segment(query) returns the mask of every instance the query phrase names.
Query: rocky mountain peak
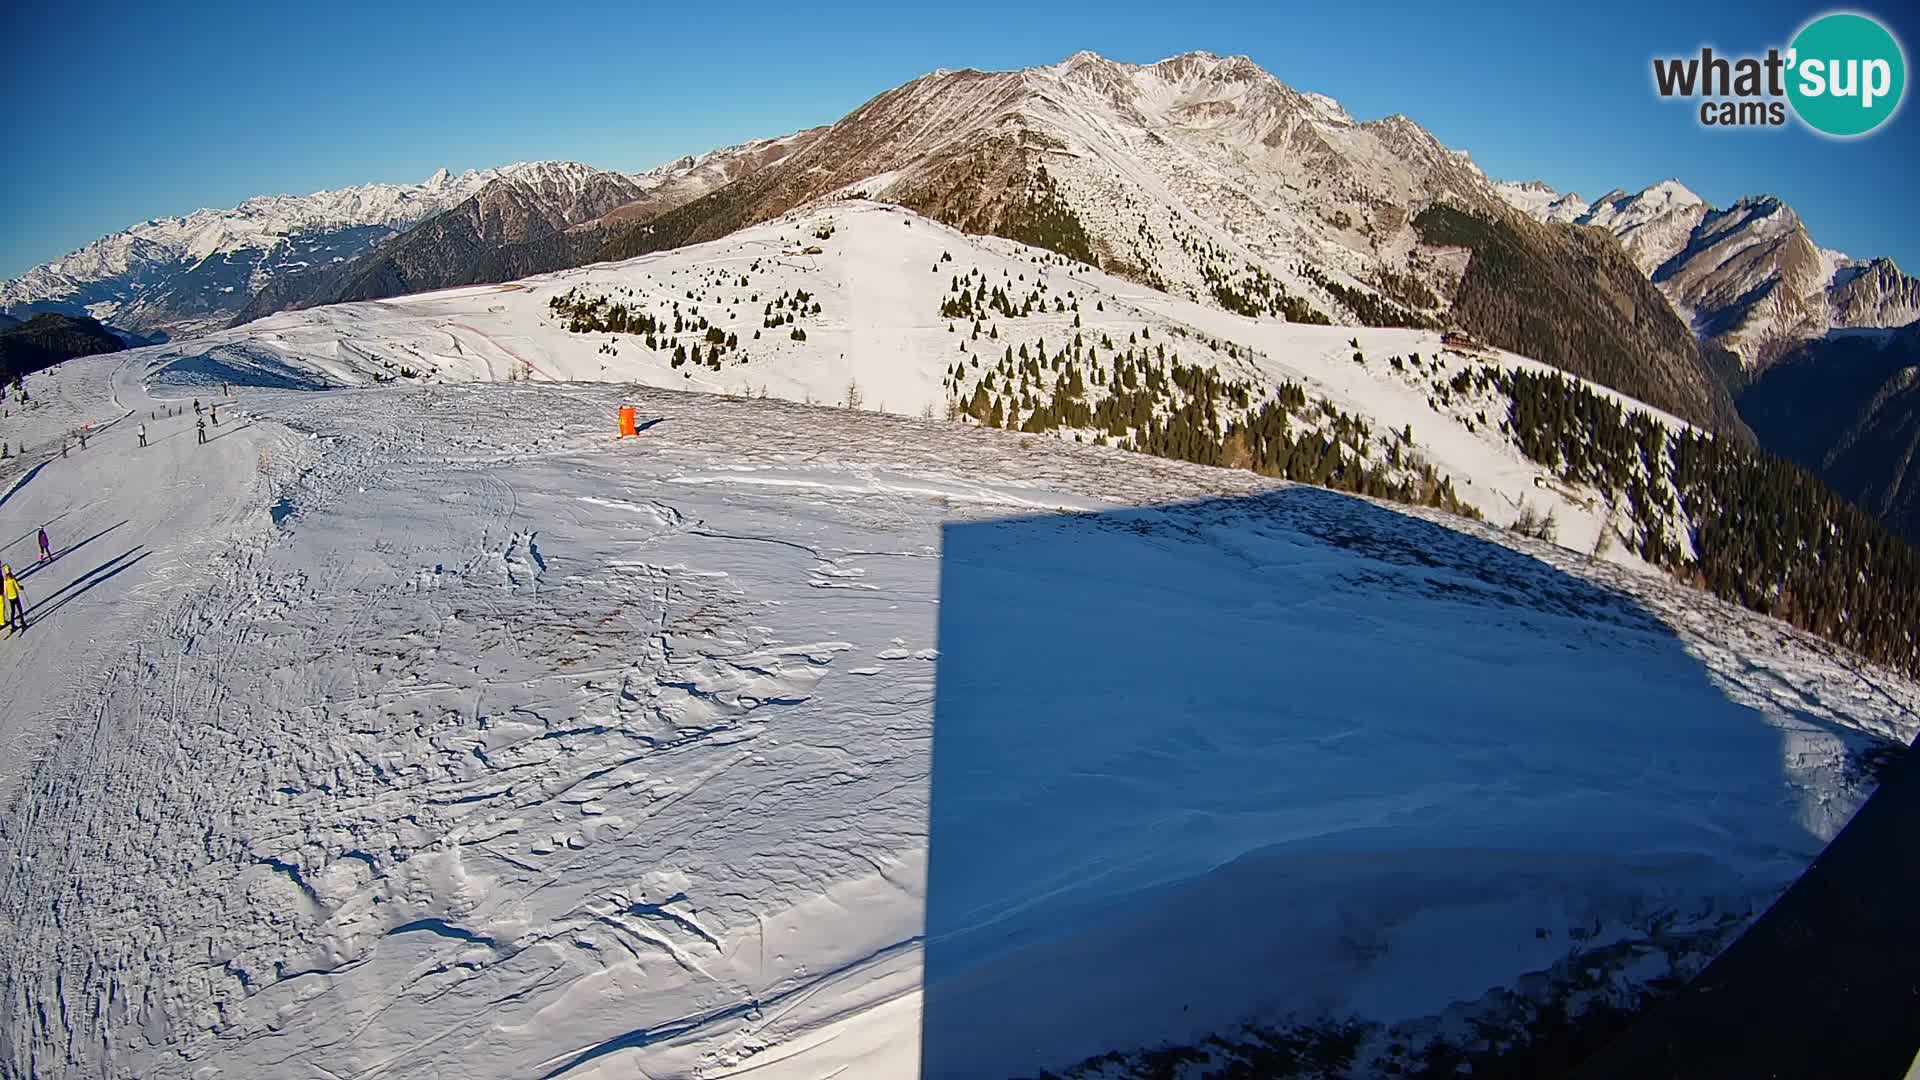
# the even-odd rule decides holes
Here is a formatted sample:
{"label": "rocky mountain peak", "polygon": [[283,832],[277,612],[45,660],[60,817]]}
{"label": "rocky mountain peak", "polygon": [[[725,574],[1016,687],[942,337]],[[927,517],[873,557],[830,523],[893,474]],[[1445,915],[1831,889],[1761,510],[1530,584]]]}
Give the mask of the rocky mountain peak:
{"label": "rocky mountain peak", "polygon": [[1795,210],[1774,194],[1748,195],[1718,209],[1676,179],[1666,179],[1632,194],[1616,188],[1570,217],[1550,188],[1528,184],[1500,184],[1496,189],[1508,203],[1542,221],[1569,220],[1611,231],[1710,347],[1730,353],[1747,367],[1761,366],[1786,353],[1793,342],[1816,338],[1835,328],[1901,326],[1920,316],[1920,284],[1883,259],[1866,264],[1818,247]]}
{"label": "rocky mountain peak", "polygon": [[1667,207],[1675,207],[1702,204],[1706,201],[1677,180],[1670,178],[1649,186],[1638,195],[1639,200],[1651,201]]}

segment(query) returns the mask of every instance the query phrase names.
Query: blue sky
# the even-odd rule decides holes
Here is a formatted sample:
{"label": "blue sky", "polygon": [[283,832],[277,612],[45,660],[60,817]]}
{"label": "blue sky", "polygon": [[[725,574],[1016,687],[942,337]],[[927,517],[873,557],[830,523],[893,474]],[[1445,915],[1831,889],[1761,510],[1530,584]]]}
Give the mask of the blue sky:
{"label": "blue sky", "polygon": [[[0,172],[0,275],[10,275],[141,219],[233,204],[250,195],[425,178],[429,173],[556,157],[633,170],[688,153],[835,120],[874,94],[937,67],[1007,68],[1054,62],[1082,48],[1136,62],[1194,49],[1247,54],[1292,87],[1331,94],[1362,120],[1403,111],[1500,178],[1537,179],[1590,196],[1676,176],[1718,205],[1748,193],[1777,193],[1802,213],[1818,242],[1859,256],[1888,255],[1920,274],[1920,228],[1914,214],[1917,114],[1911,104],[1871,138],[1829,141],[1799,129],[1725,132],[1700,129],[1688,104],[1658,101],[1651,90],[1650,57],[1715,49],[1746,53],[1784,42],[1822,7],[1764,3],[1712,5],[1629,1],[1602,8],[1539,4],[1449,13],[1432,4],[1221,5],[1101,4],[813,5],[576,3],[572,5],[336,1],[323,6],[223,3],[22,7],[10,20],[15,47],[2,73],[8,168]],[[1907,8],[1865,6],[1900,35],[1911,57],[1920,41],[1920,20]]]}

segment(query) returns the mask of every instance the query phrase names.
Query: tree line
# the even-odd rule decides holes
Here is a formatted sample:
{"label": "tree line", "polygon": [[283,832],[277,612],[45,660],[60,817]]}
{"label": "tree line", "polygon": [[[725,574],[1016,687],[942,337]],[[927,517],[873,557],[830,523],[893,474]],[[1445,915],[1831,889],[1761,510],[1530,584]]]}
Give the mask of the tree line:
{"label": "tree line", "polygon": [[[1491,376],[1510,402],[1505,428],[1523,453],[1569,483],[1591,485],[1623,509],[1630,524],[1623,539],[1644,559],[1733,603],[1780,619],[1912,676],[1920,676],[1920,554],[1867,513],[1845,501],[1805,470],[1779,457],[1690,429],[1674,432],[1664,423],[1556,372],[1513,371]],[[1677,542],[1684,520],[1686,547]]]}

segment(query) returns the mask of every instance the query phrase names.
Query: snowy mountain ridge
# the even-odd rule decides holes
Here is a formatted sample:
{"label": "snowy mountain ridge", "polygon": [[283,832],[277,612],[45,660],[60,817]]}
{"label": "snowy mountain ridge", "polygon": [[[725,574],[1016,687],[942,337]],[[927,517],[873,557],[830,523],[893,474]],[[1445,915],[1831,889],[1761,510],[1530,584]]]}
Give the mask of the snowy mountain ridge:
{"label": "snowy mountain ridge", "polygon": [[[426,219],[454,207],[498,181],[520,186],[562,203],[575,202],[591,186],[614,174],[578,162],[534,161],[454,174],[443,168],[417,184],[375,183],[302,195],[252,196],[231,209],[202,209],[184,216],[149,219],[0,283],[0,310],[21,316],[39,310],[79,312],[137,331],[177,334],[217,328],[276,279],[348,262]],[[669,165],[627,179],[638,190],[671,182],[679,175]]]}
{"label": "snowy mountain ridge", "polygon": [[1717,209],[1676,180],[1668,179],[1634,193],[1614,189],[1588,205],[1575,194],[1561,195],[1542,183],[1495,185],[1508,204],[1540,220],[1595,226],[1611,232],[1708,346],[1726,350],[1746,368],[1762,367],[1800,343],[1840,329],[1901,327],[1920,319],[1920,281],[1905,275],[1888,259],[1859,260],[1816,245],[1804,223],[1791,208],[1774,196],[1746,196],[1725,209]]}
{"label": "snowy mountain ridge", "polygon": [[1496,181],[1493,186],[1502,199],[1510,205],[1542,221],[1557,224],[1572,222],[1589,211],[1589,204],[1577,193],[1560,194],[1541,180],[1522,182]]}
{"label": "snowy mountain ridge", "polygon": [[1477,166],[1402,115],[1362,124],[1327,96],[1294,91],[1246,57],[1191,52],[1150,64],[1126,64],[1083,51],[1056,64],[1011,71],[939,70],[882,93],[811,138],[785,160],[714,196],[712,210],[690,203],[672,231],[644,225],[604,254],[615,259],[674,243],[695,242],[790,211],[812,199],[861,191],[967,229],[1032,240],[1172,292],[1213,303],[1220,289],[1254,285],[1277,312],[1281,294],[1297,297],[1296,316],[1315,310],[1350,322],[1336,289],[1353,289],[1360,302],[1375,294],[1381,271],[1433,277],[1410,253],[1409,209],[1440,197],[1487,209],[1499,204]]}
{"label": "snowy mountain ridge", "polygon": [[296,232],[356,225],[396,226],[414,221],[466,197],[493,178],[526,166],[509,166],[503,169],[470,170],[455,177],[444,168],[418,184],[375,183],[302,195],[285,194],[250,197],[231,209],[201,209],[184,216],[149,219],[42,265],[0,285],[0,301],[9,307],[34,301],[64,299],[81,287],[135,271],[147,265],[178,261],[197,261],[220,253],[273,246]]}
{"label": "snowy mountain ridge", "polygon": [[186,216],[149,219],[0,284],[0,308],[21,315],[38,310],[81,312],[135,331],[172,333],[217,327],[254,293],[279,275],[345,261],[423,219],[460,202],[492,180],[528,168],[522,165],[452,174],[443,169],[418,184],[370,184],[309,194],[253,197],[230,209],[202,209]]}
{"label": "snowy mountain ridge", "polygon": [[[1194,51],[1149,64],[1120,63],[1084,50],[1054,64],[1003,72],[941,69],[878,96],[835,125],[693,155],[626,177],[644,194],[596,223],[653,230],[653,220],[727,187],[710,229],[675,227],[658,235],[698,240],[791,210],[808,199],[863,190],[964,227],[1012,235],[1063,209],[1073,216],[1053,246],[1083,244],[1103,267],[1206,303],[1253,286],[1292,315],[1338,322],[1442,320],[1461,266],[1420,246],[1407,221],[1436,201],[1484,212],[1511,207],[1539,221],[1598,225],[1614,233],[1707,343],[1747,359],[1828,327],[1903,325],[1920,309],[1920,289],[1889,264],[1862,280],[1855,262],[1813,249],[1795,217],[1758,252],[1722,233],[1695,237],[1708,215],[1700,198],[1671,179],[1634,194],[1613,191],[1593,205],[1540,183],[1500,184],[1403,114],[1360,122],[1327,95],[1294,90],[1247,58]],[[16,315],[39,309],[82,311],[141,332],[183,333],[212,328],[240,313],[300,304],[299,289],[269,288],[292,274],[349,262],[497,179],[521,175],[578,184],[590,166],[522,163],[453,176],[443,170],[423,183],[249,199],[238,207],[143,223],[0,284],[0,309]],[[607,252],[571,252],[573,262],[638,253],[616,242]],[[1044,163],[1054,189],[1020,193]],[[1734,208],[1759,234],[1763,218]]]}
{"label": "snowy mountain ridge", "polygon": [[689,154],[644,171],[624,174],[640,186],[650,189],[685,178],[703,171],[718,171],[741,159],[790,146],[805,139],[807,131],[782,136],[756,139],[732,146],[717,148],[697,154]]}

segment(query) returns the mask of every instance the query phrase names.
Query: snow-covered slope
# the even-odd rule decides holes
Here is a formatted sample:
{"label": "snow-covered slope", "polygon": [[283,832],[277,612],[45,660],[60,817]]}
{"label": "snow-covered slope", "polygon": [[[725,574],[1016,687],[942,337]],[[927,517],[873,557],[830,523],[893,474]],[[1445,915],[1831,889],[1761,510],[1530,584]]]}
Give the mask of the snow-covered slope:
{"label": "snow-covered slope", "polygon": [[[1443,1032],[1464,1022],[1523,1023],[1496,990],[1559,1002],[1573,976],[1632,982],[1695,966],[1802,868],[1873,785],[1858,755],[1911,730],[1920,687],[1706,595],[1456,518],[1095,446],[858,411],[575,382],[273,390],[269,382],[356,380],[410,348],[448,374],[592,365],[601,353],[517,316],[566,283],[700,290],[693,267],[661,259],[497,291],[343,308],[280,323],[282,337],[80,359],[35,379],[35,397],[114,422],[84,452],[29,461],[0,500],[7,559],[29,565],[32,527],[50,522],[60,558],[25,577],[32,623],[0,677],[0,1077],[320,1076],[1026,1076],[1106,1049],[1306,1014]],[[727,274],[774,261],[822,298],[819,354],[786,356],[900,395],[943,364],[910,304],[861,309],[772,238],[721,263]],[[926,261],[927,223],[849,207],[821,246],[856,243],[863,215],[903,238],[884,275],[902,289],[958,271]],[[193,396],[225,405],[202,447],[184,407]],[[620,404],[641,410],[639,439],[611,438]],[[828,321],[859,319],[881,344],[866,351]],[[623,343],[621,378],[654,370]],[[358,326],[333,355],[318,338]]]}
{"label": "snow-covered slope", "polygon": [[[1402,114],[1362,123],[1326,96],[1294,90],[1246,58],[1195,52],[1148,64],[1124,64],[1083,52],[1056,64],[1011,71],[937,71],[878,95],[773,163],[666,214],[634,224],[597,252],[608,262],[713,240],[836,196],[866,195],[907,207],[957,228],[1032,244],[1205,306],[1302,323],[1436,328],[1451,323],[1496,344],[1542,353],[1541,339],[1590,342],[1579,354],[1543,357],[1723,432],[1738,429],[1733,407],[1683,323],[1655,302],[1651,284],[1599,237],[1546,228],[1506,205],[1474,163]],[[1519,325],[1498,278],[1507,271],[1540,285]],[[1523,265],[1473,257],[1474,240],[1498,233]],[[1594,311],[1632,309],[1634,319],[1597,321]],[[1458,212],[1480,224],[1461,230],[1444,226]]]}
{"label": "snow-covered slope", "polygon": [[[1444,349],[1437,331],[1307,325],[1246,317],[1156,291],[1040,250],[992,237],[968,236],[900,208],[850,199],[832,202],[706,244],[514,282],[282,314],[175,346],[175,352],[205,364],[348,385],[401,381],[613,381],[805,402],[843,403],[851,390],[867,409],[945,418],[983,386],[1029,415],[1062,369],[1049,366],[1043,379],[1000,378],[992,369],[1005,360],[1078,352],[1083,367],[1127,354],[1207,367],[1248,385],[1259,402],[1288,382],[1303,387],[1316,410],[1321,402],[1367,421],[1370,461],[1423,460],[1451,479],[1458,497],[1493,521],[1506,524],[1530,509],[1557,513],[1562,543],[1592,551],[1613,511],[1593,494],[1554,483],[1499,430],[1505,404],[1447,387],[1463,370],[1547,370],[1531,360],[1492,350],[1463,353]],[[553,305],[600,298],[660,321],[651,348],[644,333],[572,332],[571,318]],[[941,315],[960,278],[1022,298],[1045,297],[1030,315],[973,317]],[[1106,440],[1111,434],[1091,425],[1060,430],[1061,437]],[[790,313],[801,294],[807,298],[793,322],[767,323]],[[676,366],[674,356],[692,348],[701,356]],[[1087,394],[1095,402],[1111,389],[1093,384]],[[1648,409],[1678,431],[1681,422]]]}

